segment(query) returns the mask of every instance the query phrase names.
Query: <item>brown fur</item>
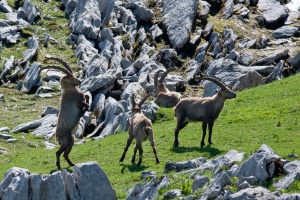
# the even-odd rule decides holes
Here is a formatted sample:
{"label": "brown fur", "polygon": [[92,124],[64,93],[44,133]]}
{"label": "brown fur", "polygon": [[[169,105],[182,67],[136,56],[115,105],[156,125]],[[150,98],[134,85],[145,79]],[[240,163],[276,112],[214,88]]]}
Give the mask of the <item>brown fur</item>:
{"label": "brown fur", "polygon": [[199,97],[188,97],[181,99],[178,103],[174,108],[174,113],[177,119],[177,125],[175,129],[175,135],[174,146],[178,147],[179,143],[178,139],[179,131],[182,129],[190,122],[202,122],[202,127],[203,133],[201,142],[201,146],[205,145],[204,141],[206,133],[207,125],[209,130],[209,136],[208,140],[209,144],[212,144],[211,135],[212,137],[212,129],[215,121],[218,117],[222,109],[223,109],[224,103],[226,99],[235,98],[236,94],[232,91],[224,84],[218,80],[214,78],[208,77],[204,77],[201,79],[212,81],[221,87],[221,90],[217,92],[214,96],[210,97],[203,98]]}
{"label": "brown fur", "polygon": [[141,108],[142,105],[146,100],[149,97],[154,94],[149,94],[144,97],[138,105],[137,106],[134,99],[134,95],[133,93],[131,97],[132,103],[132,117],[130,126],[129,131],[129,137],[123,153],[121,159],[120,157],[120,162],[123,162],[124,159],[127,151],[133,140],[134,139],[136,140],[136,144],[131,162],[135,164],[135,159],[137,150],[139,150],[139,160],[137,165],[140,166],[142,162],[143,153],[142,144],[142,143],[148,139],[150,141],[156,160],[157,164],[159,161],[157,154],[156,146],[154,138],[154,133],[152,127],[152,123],[150,119],[149,119],[142,113]]}

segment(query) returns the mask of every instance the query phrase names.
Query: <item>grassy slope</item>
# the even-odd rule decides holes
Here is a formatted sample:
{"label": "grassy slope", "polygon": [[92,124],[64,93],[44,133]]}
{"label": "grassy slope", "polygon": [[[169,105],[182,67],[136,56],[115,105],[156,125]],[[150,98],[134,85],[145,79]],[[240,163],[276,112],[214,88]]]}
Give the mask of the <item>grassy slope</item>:
{"label": "grassy slope", "polygon": [[[70,155],[71,159],[76,163],[92,161],[97,161],[107,174],[117,192],[120,199],[125,198],[127,190],[135,185],[135,183],[140,181],[140,175],[142,171],[154,170],[157,171],[159,176],[163,174],[163,170],[164,166],[167,161],[180,161],[203,157],[209,159],[226,154],[228,150],[235,149],[241,152],[246,152],[247,157],[256,150],[263,144],[267,144],[282,157],[286,157],[290,153],[300,154],[298,147],[299,143],[299,128],[298,118],[300,109],[299,100],[299,93],[298,86],[300,75],[296,75],[291,77],[262,86],[237,93],[237,98],[232,100],[227,101],[224,109],[215,124],[213,136],[214,145],[201,148],[199,147],[201,135],[201,124],[197,123],[190,124],[180,133],[179,137],[181,144],[178,148],[173,148],[173,132],[176,122],[173,117],[172,109],[161,109],[158,114],[159,118],[154,124],[155,135],[159,157],[161,161],[160,165],[155,164],[155,159],[148,141],[144,143],[144,158],[142,166],[138,167],[130,162],[134,145],[131,146],[123,163],[118,162],[121,155],[127,139],[127,133],[123,132],[112,136],[107,137],[99,141],[87,140],[86,144],[74,147]],[[0,139],[0,146],[7,148],[10,152],[4,155],[0,155],[1,165],[0,173],[3,174],[11,167],[15,166],[26,168],[35,173],[50,173],[56,170],[55,165],[55,153],[56,149],[50,150],[43,149],[42,139],[28,134],[21,133],[13,135],[19,139],[18,143],[7,143]],[[28,121],[33,118],[37,119],[36,113],[28,112],[26,117],[22,115],[23,121]],[[26,98],[34,98],[28,94],[27,97],[18,99],[18,104],[22,105],[27,102]],[[3,114],[11,121],[16,112],[10,111]],[[10,102],[0,103],[0,107],[1,111],[5,110]],[[15,125],[7,122],[5,117],[0,120],[12,129]],[[46,101],[35,100],[39,106],[47,105]],[[68,168],[67,164],[63,159],[62,166],[72,171],[72,168]],[[11,93],[12,97],[7,93],[8,98],[16,98],[14,92]],[[57,105],[56,98],[52,102]],[[1,88],[0,93],[4,93]]]}

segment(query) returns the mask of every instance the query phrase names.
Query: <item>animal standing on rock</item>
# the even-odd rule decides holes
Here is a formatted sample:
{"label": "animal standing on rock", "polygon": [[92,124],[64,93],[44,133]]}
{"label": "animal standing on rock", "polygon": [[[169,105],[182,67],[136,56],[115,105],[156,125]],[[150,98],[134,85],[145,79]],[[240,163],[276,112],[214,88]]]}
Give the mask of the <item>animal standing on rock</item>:
{"label": "animal standing on rock", "polygon": [[209,135],[208,139],[208,143],[212,145],[212,131],[215,120],[217,119],[223,107],[226,99],[236,98],[236,94],[225,85],[225,84],[215,77],[202,77],[201,80],[208,80],[214,83],[220,87],[220,89],[214,96],[210,97],[200,98],[202,97],[188,97],[181,99],[178,103],[174,108],[174,113],[177,120],[177,125],[175,129],[175,136],[174,145],[176,148],[179,144],[178,138],[179,132],[182,129],[190,122],[202,122],[202,129],[203,133],[201,142],[201,146],[205,145],[204,139],[206,134],[207,124],[208,124]]}
{"label": "animal standing on rock", "polygon": [[[169,91],[164,82],[164,80],[168,73],[175,70],[176,68],[173,67],[166,70],[165,73],[163,70],[158,70],[155,75],[154,78],[154,93],[155,97],[156,97],[154,102],[158,105],[164,107],[172,107],[176,105],[179,101],[181,97],[181,94],[177,92]],[[158,77],[161,72],[164,72],[162,75],[159,81],[158,82]]]}
{"label": "animal standing on rock", "polygon": [[61,92],[60,105],[56,130],[56,139],[60,145],[60,147],[56,153],[56,166],[61,170],[60,161],[60,155],[64,152],[63,156],[70,166],[74,166],[73,162],[69,158],[68,156],[72,148],[74,143],[74,139],[72,134],[76,129],[80,119],[83,115],[85,111],[89,110],[89,96],[84,94],[78,87],[81,83],[81,80],[73,76],[72,70],[68,64],[61,59],[52,57],[44,59],[44,63],[50,60],[58,61],[65,67],[61,67],[56,65],[49,65],[42,68],[41,71],[45,69],[55,69],[61,71],[67,75],[62,76],[60,80],[61,88]]}
{"label": "animal standing on rock", "polygon": [[142,162],[143,153],[142,144],[142,143],[148,139],[151,143],[156,160],[156,163],[160,163],[157,154],[156,146],[154,138],[154,134],[151,120],[146,117],[141,111],[141,107],[146,100],[151,96],[154,94],[152,92],[151,94],[147,94],[140,102],[139,104],[136,104],[133,93],[131,97],[132,105],[132,111],[131,109],[132,114],[131,123],[129,129],[129,137],[122,156],[120,159],[120,162],[123,162],[124,159],[127,151],[132,142],[135,137],[136,141],[136,144],[131,162],[135,164],[135,159],[137,150],[139,150],[139,160],[137,165],[140,166]]}

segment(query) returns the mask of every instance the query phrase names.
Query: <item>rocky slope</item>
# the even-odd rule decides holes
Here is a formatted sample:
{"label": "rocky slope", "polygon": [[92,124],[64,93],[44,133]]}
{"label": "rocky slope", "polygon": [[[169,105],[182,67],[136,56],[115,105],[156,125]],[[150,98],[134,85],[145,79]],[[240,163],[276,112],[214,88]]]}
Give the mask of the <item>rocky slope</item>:
{"label": "rocky slope", "polygon": [[[104,0],[63,0],[58,2],[57,8],[62,9],[69,21],[68,32],[64,37],[68,44],[69,50],[77,60],[76,65],[77,76],[82,79],[81,89],[92,98],[90,110],[83,116],[76,134],[76,138],[89,137],[99,139],[112,134],[119,130],[124,131],[128,130],[130,114],[130,95],[134,92],[139,99],[146,93],[154,91],[154,75],[157,71],[175,67],[176,71],[168,75],[165,82],[170,91],[179,91],[184,96],[190,96],[193,89],[203,86],[204,90],[203,96],[211,96],[217,88],[216,84],[206,81],[199,83],[199,78],[204,75],[211,76],[216,76],[235,91],[253,87],[290,76],[298,72],[300,64],[299,17],[299,6],[295,0],[285,3],[274,0],[225,0],[209,0],[205,1],[191,0],[184,1],[176,0],[147,0],[128,0],[124,1]],[[0,53],[5,55],[6,47],[13,48],[23,40],[29,29],[32,33],[28,39],[21,58],[11,55],[6,58],[0,73],[0,84],[4,87],[13,87],[25,93],[34,93],[40,97],[44,97],[57,86],[62,75],[59,71],[48,70],[40,75],[43,57],[49,55],[55,55],[65,59],[64,54],[58,55],[49,46],[62,42],[57,35],[45,32],[40,36],[39,32],[43,32],[43,20],[55,18],[46,12],[47,5],[54,1],[43,1],[43,7],[38,7],[36,2],[27,0],[17,3],[14,8],[3,0],[0,3],[0,11],[4,19],[0,19]],[[43,118],[17,126],[13,131],[18,132],[33,129],[32,133],[50,138],[54,133],[53,125],[57,120],[57,108],[49,108],[42,114]],[[158,106],[153,103],[149,103],[143,108],[149,118],[154,119]],[[37,29],[32,31],[32,26]],[[91,124],[89,119],[94,119]]]}

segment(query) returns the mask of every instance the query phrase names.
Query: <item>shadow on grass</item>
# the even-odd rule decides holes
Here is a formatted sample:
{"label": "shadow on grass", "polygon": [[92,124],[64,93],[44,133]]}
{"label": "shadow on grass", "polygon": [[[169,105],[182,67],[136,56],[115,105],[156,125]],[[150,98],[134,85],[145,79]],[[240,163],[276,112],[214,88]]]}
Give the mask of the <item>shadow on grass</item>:
{"label": "shadow on grass", "polygon": [[120,164],[122,166],[121,173],[124,174],[126,168],[127,169],[129,170],[127,171],[134,172],[139,172],[144,170],[149,167],[147,166],[142,166],[144,165],[138,166],[136,164],[132,164],[128,165],[129,164],[122,164],[124,163]]}
{"label": "shadow on grass", "polygon": [[184,153],[188,152],[197,151],[204,154],[205,156],[206,157],[211,158],[223,153],[225,152],[218,149],[214,148],[210,145],[206,145],[208,146],[200,147],[186,147],[182,146],[176,147],[173,146],[171,150],[176,153]]}

